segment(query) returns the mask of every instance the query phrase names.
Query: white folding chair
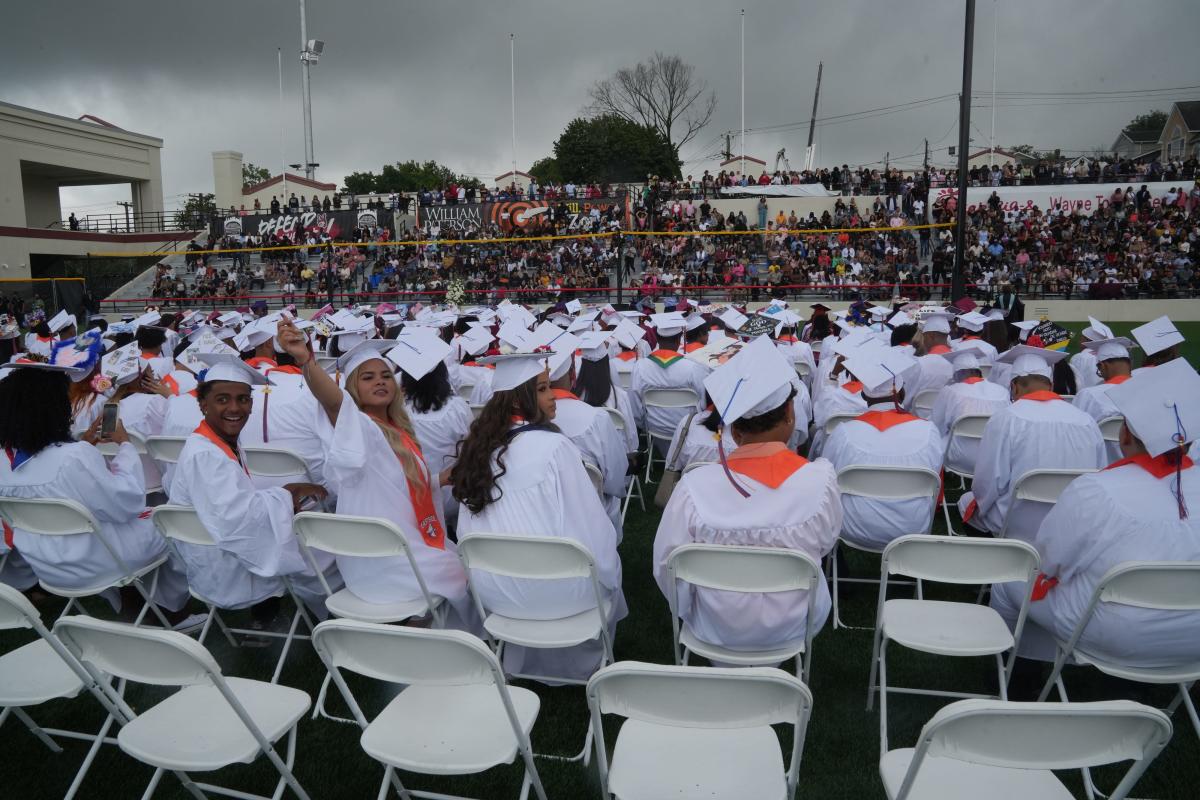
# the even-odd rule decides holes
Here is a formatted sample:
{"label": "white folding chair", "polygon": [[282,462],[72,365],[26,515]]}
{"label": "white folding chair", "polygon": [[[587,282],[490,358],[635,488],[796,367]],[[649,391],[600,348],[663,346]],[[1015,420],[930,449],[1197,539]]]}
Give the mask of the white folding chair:
{"label": "white folding chair", "polygon": [[[316,650],[363,733],[360,741],[364,751],[386,767],[378,798],[384,800],[391,785],[401,796],[447,798],[449,796],[405,789],[396,773],[397,769],[426,774],[449,775],[475,774],[499,765],[513,763],[519,753],[525,765],[520,799],[527,798],[531,785],[540,800],[547,800],[534,761],[529,735],[540,709],[540,698],[528,689],[507,686],[497,656],[479,639],[460,631],[439,631],[381,625],[352,620],[329,620],[317,626],[313,639]],[[340,670],[406,687],[369,723]]]}
{"label": "white folding chair", "polygon": [[[0,517],[11,527],[34,535],[55,536],[86,534],[96,537],[108,554],[121,574],[115,580],[98,582],[79,588],[52,585],[39,577],[39,585],[46,591],[69,600],[60,615],[65,616],[76,606],[82,607],[81,599],[98,595],[108,590],[132,585],[146,602],[133,623],[139,625],[147,612],[152,612],[164,628],[172,628],[152,598],[157,586],[157,568],[166,563],[168,556],[164,554],[137,568],[131,567],[120,557],[107,540],[99,524],[90,512],[76,501],[59,498],[0,498]],[[143,578],[154,572],[149,589],[143,583]]]}
{"label": "white folding chair", "polygon": [[1020,476],[1015,483],[1009,508],[999,538],[1007,538],[1011,519],[1014,511],[1019,503],[1032,504],[1040,511],[1040,518],[1030,526],[1035,532],[1041,521],[1057,502],[1060,495],[1075,478],[1097,471],[1093,469],[1039,469],[1029,471]]}
{"label": "white folding chair", "polygon": [[161,471],[152,455],[149,451],[146,437],[132,430],[127,430],[126,433],[130,443],[138,454],[142,462],[145,487],[147,496],[163,492]]}
{"label": "white folding chair", "polygon": [[[652,408],[672,410],[686,409],[695,411],[699,399],[695,391],[685,388],[658,388],[645,390],[642,398],[644,407],[648,410]],[[645,478],[646,483],[650,481],[655,457],[654,441],[658,439],[666,442],[669,447],[672,436],[664,436],[655,434],[647,428],[647,464]]]}
{"label": "white folding chair", "polygon": [[941,389],[926,389],[917,394],[913,401],[913,414],[923,419],[927,420],[931,418],[932,410]]}
{"label": "white folding chair", "polygon": [[681,477],[701,467],[708,466],[720,462],[704,461],[693,461],[686,466],[681,472]]}
{"label": "white folding chair", "polygon": [[[156,768],[142,800],[150,800],[165,771],[172,771],[194,798],[206,798],[205,791],[251,800],[279,800],[286,785],[302,800],[309,798],[291,771],[295,757],[296,724],[310,706],[310,699],[304,691],[260,681],[223,676],[218,665],[204,646],[184,634],[77,616],[59,618],[53,632],[93,678],[93,695],[121,726],[116,743],[127,755]],[[264,753],[281,776],[271,798],[193,781],[188,772],[210,772],[237,763],[249,763]],[[129,681],[160,686],[180,686],[180,690],[138,715],[106,681],[105,674]],[[286,762],[275,750],[274,743],[288,734]]]}
{"label": "white folding chair", "polygon": [[[315,624],[305,611],[303,603],[296,595],[290,582],[285,576],[280,579],[295,607],[287,633],[251,629],[229,628],[220,617],[219,609],[233,610],[222,606],[215,600],[199,593],[189,584],[189,594],[207,606],[208,616],[198,636],[198,642],[202,645],[211,627],[214,622],[232,647],[238,647],[239,643],[234,634],[248,637],[284,639],[284,644],[270,682],[278,683],[286,659],[294,640],[308,640],[310,636],[296,632],[302,619],[310,632]],[[182,542],[191,546],[216,548],[217,544],[211,534],[204,526],[194,508],[185,506],[164,505],[155,508],[150,515],[155,527],[174,550],[176,542]]]}
{"label": "white folding chair", "polygon": [[[928,498],[930,503],[929,523],[924,530],[908,532],[912,534],[926,534],[931,531],[938,496],[941,491],[941,477],[934,471],[919,467],[861,465],[849,465],[838,471],[839,488],[843,496],[859,496],[882,500],[901,500]],[[837,549],[843,545],[861,552],[881,554],[884,549],[874,549],[838,536],[830,555],[834,628],[866,629],[846,625],[840,620],[839,606],[840,582],[877,584],[876,578],[861,578],[841,577]],[[921,590],[919,580],[917,586],[918,598]]]}
{"label": "white folding chair", "polygon": [[1071,404],[1077,395],[1071,394],[1061,394],[1060,399]]}
{"label": "white folding chair", "polygon": [[[978,441],[982,439],[983,433],[990,418],[991,414],[964,414],[956,419],[952,424],[946,443],[946,452],[943,459],[944,472],[959,477],[960,487],[966,489],[966,480],[973,479],[973,465],[971,471],[966,471],[952,467],[949,458],[950,446],[955,439],[968,439]],[[951,520],[948,500],[943,496],[942,507],[947,527],[947,532],[951,535],[962,535],[954,529]]]}
{"label": "white folding chair", "polygon": [[156,461],[173,465],[177,462],[183,447],[187,440],[186,436],[158,436],[146,437],[146,450]]}
{"label": "white folding chair", "polygon": [[828,442],[828,438],[839,425],[845,422],[857,419],[860,413],[848,413],[846,414],[834,414],[829,417],[823,427],[826,438]]}
{"label": "white folding chair", "polygon": [[[811,666],[816,600],[820,584],[820,567],[812,557],[800,551],[776,548],[706,544],[688,544],[675,548],[668,557],[667,567],[672,589],[668,599],[672,617],[674,656],[676,665],[687,665],[689,652],[711,660],[737,666],[772,666],[795,658],[796,675],[807,683]],[[803,637],[762,650],[735,650],[702,640],[696,636],[690,625],[683,621],[678,581],[702,588],[743,593],[772,593],[790,591],[806,591],[806,625]]]}
{"label": "white folding chair", "polygon": [[[507,644],[540,649],[558,649],[572,647],[598,639],[603,650],[597,669],[612,663],[613,655],[609,626],[611,602],[602,591],[594,558],[583,545],[570,539],[475,533],[461,538],[458,544],[459,556],[467,572],[470,592],[485,631],[500,659]],[[531,619],[512,617],[488,612],[470,572],[475,569],[505,577],[534,580],[586,579],[592,584],[596,606],[573,615],[556,619]],[[513,673],[511,677],[559,683],[581,684],[585,682],[561,677]],[[569,760],[590,759],[590,743],[585,739],[583,750]]]}
{"label": "white folding chair", "polygon": [[980,364],[978,368],[979,368],[982,377],[985,379],[988,377],[992,369],[992,364]]}
{"label": "white folding chair", "polygon": [[240,447],[245,467],[257,488],[270,488],[284,485],[291,482],[314,482],[308,470],[307,462],[298,454],[288,449],[266,445]]}
{"label": "white folding chair", "polygon": [[1059,641],[1053,670],[1038,699],[1046,700],[1052,686],[1057,686],[1064,703],[1068,699],[1060,676],[1064,665],[1070,663],[1092,666],[1108,675],[1140,683],[1177,685],[1178,693],[1166,711],[1172,715],[1182,702],[1198,736],[1200,736],[1200,716],[1189,694],[1192,684],[1200,679],[1200,660],[1159,668],[1141,668],[1122,664],[1080,648],[1080,640],[1100,604],[1111,603],[1137,608],[1170,611],[1200,611],[1200,562],[1165,562],[1135,561],[1120,564],[1109,570],[1097,586],[1080,621],[1066,643]]}
{"label": "white folding chair", "polygon": [[23,710],[51,700],[75,698],[83,688],[92,689],[93,678],[44,625],[38,611],[20,591],[0,583],[0,631],[26,627],[33,630],[40,638],[0,655],[0,727],[11,713],[26,726],[32,734],[56,754],[63,750],[51,737],[60,737],[88,741],[92,743],[64,799],[69,800],[77,793],[102,743],[116,744],[116,738],[106,737],[113,720],[109,717],[95,735],[54,728],[42,728]]}
{"label": "white folding chair", "polygon": [[1106,443],[1118,444],[1120,440],[1120,431],[1124,424],[1124,417],[1120,415],[1116,415],[1100,420],[1098,424],[1103,437]]}
{"label": "white folding chair", "polygon": [[[1129,701],[1047,704],[974,699],[958,701],[938,711],[923,728],[917,746],[887,752],[880,761],[880,773],[888,800],[928,800],[969,797],[975,800],[1008,800],[1015,798],[1057,798],[1067,800],[1074,796],[1054,774],[1053,770],[1086,768],[1125,761],[1133,761],[1109,799],[1123,800],[1165,746],[1172,733],[1170,720],[1160,711]],[[1095,797],[1088,786],[1088,798]]]}
{"label": "white folding chair", "polygon": [[797,375],[803,382],[811,376],[811,369],[807,362],[798,361],[794,363],[794,368]]}
{"label": "white folding chair", "polygon": [[632,370],[624,371],[619,370],[616,372],[617,384],[620,388],[627,390],[631,389],[632,377]]}
{"label": "white folding chair", "polygon": [[470,404],[469,406],[473,419],[478,419],[486,405],[476,404]]}
{"label": "white folding chair", "polygon": [[473,393],[475,386],[474,384],[460,384],[455,393],[464,400],[469,401]]}
{"label": "white folding chair", "polygon": [[[998,670],[999,698],[1006,701],[1008,681],[1028,611],[1033,584],[1041,560],[1033,546],[1014,540],[916,535],[902,537],[890,543],[883,553],[867,705],[872,710],[876,691],[880,694],[880,730],[881,754],[887,753],[887,692],[961,698],[994,697],[990,695],[888,686],[886,665],[887,647],[892,642],[919,652],[955,657],[994,656]],[[977,603],[924,600],[886,599],[887,584],[892,574],[950,584],[984,584],[1026,581],[1027,585],[1015,628],[1011,632],[1002,617],[991,607]]]}
{"label": "white folding chair", "polygon": [[602,472],[598,466],[588,461],[583,461],[583,465],[586,473],[593,486],[599,495],[602,501],[604,497],[604,477]]}
{"label": "white folding chair", "polygon": [[333,372],[336,368],[337,357],[320,354],[316,354],[315,356],[318,365],[324,372]]}
{"label": "white folding chair", "polygon": [[[812,705],[812,694],[801,680],[775,667],[723,668],[655,665],[635,662],[619,662],[596,673],[588,683],[587,694],[603,799],[654,800],[670,797],[701,797],[717,800],[775,799],[794,798],[803,748]],[[624,717],[609,761],[603,726],[605,713]],[[778,724],[792,726],[792,748],[786,768],[780,739],[771,726]]]}
{"label": "white folding chair", "polygon": [[[629,474],[628,479],[628,485],[621,509],[621,519],[623,524],[632,498],[636,495],[642,510],[645,511],[645,507],[643,491],[636,474]],[[604,407],[619,434],[624,437],[629,424],[622,412],[615,408]]]}

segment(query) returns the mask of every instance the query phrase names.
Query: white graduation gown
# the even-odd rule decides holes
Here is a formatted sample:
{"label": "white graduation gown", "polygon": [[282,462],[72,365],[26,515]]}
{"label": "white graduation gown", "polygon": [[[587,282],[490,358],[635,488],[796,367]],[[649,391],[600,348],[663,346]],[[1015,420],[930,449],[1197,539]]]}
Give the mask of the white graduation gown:
{"label": "white graduation gown", "polygon": [[813,407],[814,427],[809,451],[811,459],[822,455],[824,445],[827,439],[824,428],[829,419],[836,415],[852,414],[856,416],[867,410],[867,404],[859,391],[850,391],[841,386],[835,386],[830,382],[823,390]]}
{"label": "white graduation gown", "polygon": [[[387,519],[401,529],[428,590],[433,596],[445,598],[455,613],[451,623],[457,627],[468,627],[473,617],[467,591],[466,576],[457,555],[456,545],[447,536],[443,550],[427,545],[421,535],[403,467],[376,423],[356,406],[349,394],[344,392],[336,424],[332,424],[323,412],[318,416],[317,432],[326,450],[325,477],[337,495],[337,513]],[[350,591],[369,603],[391,603],[421,598],[421,592],[408,559],[404,557],[373,558],[337,556],[338,567]],[[430,477],[432,482],[433,504],[443,526],[441,491],[436,472]]]}
{"label": "white graduation gown", "polygon": [[[127,396],[119,402],[118,415],[126,430],[145,438],[162,434],[168,399],[160,395],[139,392]],[[140,456],[144,472],[145,483],[147,487],[162,486],[163,482],[161,471],[157,462],[149,454]]]}
{"label": "white graduation gown", "polygon": [[104,406],[108,399],[105,395],[93,393],[87,397],[80,406],[73,408],[73,413],[71,429],[72,436],[79,439],[102,413]]}
{"label": "white graduation gown", "polygon": [[[502,457],[507,471],[499,477],[492,495],[499,497],[477,514],[460,504],[458,535],[460,539],[471,533],[493,533],[520,536],[569,538],[583,545],[593,555],[602,589],[610,604],[610,631],[628,613],[621,585],[622,569],[617,550],[617,534],[584,470],[578,448],[563,434],[532,429],[515,435]],[[595,608],[595,595],[589,579],[537,580],[510,578],[475,570],[471,578],[487,610],[506,616],[530,619],[557,619]],[[594,671],[601,656],[600,642],[596,640],[565,650],[542,650],[509,645],[505,647],[505,671],[583,679]]]}
{"label": "white graduation gown", "polygon": [[[678,422],[667,456],[679,453],[666,468],[681,471],[693,463],[704,462],[719,462],[719,456],[716,435],[703,425],[710,412],[706,410],[698,412],[690,418],[685,417]],[[737,446],[732,438],[730,425],[722,429],[722,444],[727,455],[735,450]]]}
{"label": "white graduation gown", "polygon": [[[483,366],[463,366],[458,367],[457,373],[458,383],[455,387],[456,390],[463,385],[477,388],[483,385],[490,388],[495,371]],[[490,397],[490,390],[486,396]]]}
{"label": "white graduation gown", "polygon": [[637,429],[637,416],[635,416],[631,393],[627,390],[620,387],[614,380],[610,390],[609,396],[605,403],[605,407],[615,409],[621,413],[625,420],[625,425],[623,436],[627,453],[636,453],[639,448],[639,439]]}
{"label": "white graduation gown", "polygon": [[28,333],[25,338],[25,350],[31,354],[40,356],[47,360],[50,358],[53,344],[56,340],[55,336],[47,337],[41,337],[34,333]]}
{"label": "white graduation gown", "polygon": [[817,370],[816,361],[810,344],[799,340],[777,340],[776,344],[781,353],[794,364],[802,363],[807,365],[809,372],[808,377],[803,381],[806,387],[810,387]]}
{"label": "white graduation gown", "polygon": [[[1021,655],[1052,660],[1054,653],[1050,635],[1066,643],[1083,616],[1091,596],[1103,575],[1120,563],[1139,560],[1179,562],[1200,560],[1200,472],[1194,466],[1182,472],[1183,494],[1191,516],[1180,521],[1174,490],[1175,473],[1159,479],[1134,463],[1078,478],[1067,487],[1040,527],[1033,542],[1041,556],[1041,572],[1059,580],[1042,601],[1031,602],[1029,618],[1021,644]],[[1200,611],[1168,611],[1137,608],[1116,603],[1101,603],[1079,642],[1080,649],[1123,664],[1150,669],[1200,661]],[[994,587],[992,604],[1013,626],[1027,585],[1019,583]]]}
{"label": "white graduation gown", "polygon": [[909,381],[907,373],[905,377],[905,397],[902,406],[911,413],[921,417],[929,412],[915,410],[914,405],[917,397],[922,393],[929,390],[941,390],[950,383],[953,378],[953,367],[948,360],[939,355],[931,355],[927,354],[916,358],[919,368],[913,381]]}
{"label": "white graduation gown", "polygon": [[[456,463],[459,443],[466,437],[474,418],[467,402],[459,396],[451,394],[440,409],[421,412],[416,412],[410,403],[406,406],[415,434],[428,468],[436,475]],[[457,503],[448,491],[442,491],[442,500],[445,520],[453,525],[457,518]]]}
{"label": "white graduation gown", "polygon": [[[132,444],[120,444],[116,455],[107,461],[93,445],[81,441],[49,446],[12,470],[9,459],[0,457],[0,496],[19,498],[61,498],[77,501],[90,511],[99,524],[104,539],[126,565],[135,570],[167,554],[166,541],[156,532],[145,505],[145,484],[140,460]],[[44,583],[70,588],[84,588],[117,580],[123,574],[101,541],[90,534],[47,536],[31,534],[16,528],[13,536],[15,548]],[[187,583],[181,563],[172,557],[159,569],[155,601],[174,612],[182,609],[188,600]],[[118,604],[115,593],[111,596],[114,606]],[[143,579],[149,588],[151,575]]]}
{"label": "white graduation gown", "polygon": [[[167,398],[167,405],[162,427],[162,436],[187,437],[200,425],[203,420],[195,390]],[[174,464],[160,464],[163,490],[170,499],[171,485],[175,468]]]}
{"label": "white graduation gown", "polygon": [[638,397],[643,416],[642,427],[661,439],[656,444],[661,450],[667,445],[662,439],[669,439],[680,419],[689,413],[688,408],[649,408],[645,406],[645,392],[651,389],[689,389],[696,393],[698,409],[703,409],[705,390],[703,383],[709,372],[705,367],[688,358],[681,357],[664,367],[652,358],[639,359],[632,370],[632,393]]}
{"label": "white graduation gown", "polygon": [[598,467],[603,477],[603,503],[620,541],[622,530],[620,507],[625,494],[629,464],[625,448],[625,441],[617,431],[606,411],[592,406],[574,397],[575,396],[557,398],[554,423],[579,449],[584,460]]}
{"label": "white graduation gown", "polygon": [[[830,463],[822,458],[798,468],[775,489],[737,472],[735,477],[751,496],[744,499],[730,483],[720,464],[702,466],[680,479],[661,518],[654,542],[653,575],[664,596],[670,597],[668,557],[680,545],[695,543],[782,548],[802,551],[819,563],[832,548],[842,524],[843,513],[834,470]],[[757,650],[777,646],[804,637],[807,620],[807,593],[803,591],[767,593],[745,593],[693,587],[681,582],[678,587],[680,616],[700,640],[731,649]],[[820,573],[815,606],[814,632],[824,626],[830,609],[830,597],[824,575]]]}
{"label": "white graduation gown", "polygon": [[324,475],[325,449],[320,440],[314,433],[324,413],[316,399],[306,385],[255,386],[252,390],[253,405],[249,418],[239,438],[241,446],[258,446],[290,450],[303,459],[307,468],[308,478],[301,474],[275,478],[255,476],[251,479],[257,488],[268,488],[294,482],[313,482],[324,486],[327,482]]}
{"label": "white graduation gown", "polygon": [[[954,422],[966,415],[992,415],[1009,405],[1010,395],[1008,390],[984,380],[961,382],[947,386],[940,391],[932,411],[931,420],[943,438],[948,437]],[[965,474],[974,474],[980,440],[956,437],[949,441],[945,462],[947,468]]]}
{"label": "white graduation gown", "polygon": [[969,335],[951,341],[951,349],[956,351],[968,345],[973,345],[983,352],[979,357],[980,362],[986,364],[990,365],[994,363],[999,354],[996,347],[988,342],[979,337],[973,335]]}
{"label": "white graduation gown", "polygon": [[[1097,423],[1115,416],[1124,416],[1108,396],[1108,390],[1115,384],[1106,382],[1080,389],[1073,401],[1073,405],[1095,419]],[[1107,463],[1111,463],[1121,459],[1121,454],[1119,442],[1106,442]]]}
{"label": "white graduation gown", "polygon": [[[1012,504],[1012,493],[1018,479],[1027,472],[1037,469],[1097,469],[1105,465],[1105,447],[1100,431],[1093,419],[1061,399],[1042,401],[1022,398],[994,414],[986,427],[979,447],[972,490],[963,494],[958,503],[960,513],[965,513],[972,500],[979,505],[970,525],[999,535]],[[1007,536],[1028,542],[1032,540],[1045,514],[1044,503],[1023,503],[1012,509]]]}
{"label": "white graduation gown", "polygon": [[1006,363],[997,363],[992,365],[985,380],[1009,391],[1011,382],[1010,376],[1011,370],[1011,365]]}
{"label": "white graduation gown", "polygon": [[[837,471],[853,465],[919,467],[940,473],[944,451],[943,439],[934,424],[920,418],[892,425],[883,430],[860,420],[849,421],[838,426],[825,445],[823,453]],[[841,498],[843,510],[842,537],[854,544],[880,551],[894,539],[904,535],[928,532],[936,505],[926,498],[888,499],[845,494]],[[869,411],[894,412],[894,405],[890,402],[871,405]]]}
{"label": "white graduation gown", "polygon": [[[216,546],[200,546],[180,542],[175,545],[186,563],[189,582],[195,591],[221,608],[244,608],[283,592],[281,576],[295,576],[298,580],[311,573],[301,554],[292,529],[293,508],[291,494],[281,487],[257,489],[241,464],[200,433],[192,433],[185,444],[172,478],[172,504],[192,506],[205,528],[214,539]],[[307,588],[315,594],[317,590],[314,576]]]}
{"label": "white graduation gown", "polygon": [[1097,357],[1091,350],[1084,349],[1070,357],[1069,365],[1075,375],[1077,392],[1089,387],[1099,385],[1102,381],[1097,372]]}

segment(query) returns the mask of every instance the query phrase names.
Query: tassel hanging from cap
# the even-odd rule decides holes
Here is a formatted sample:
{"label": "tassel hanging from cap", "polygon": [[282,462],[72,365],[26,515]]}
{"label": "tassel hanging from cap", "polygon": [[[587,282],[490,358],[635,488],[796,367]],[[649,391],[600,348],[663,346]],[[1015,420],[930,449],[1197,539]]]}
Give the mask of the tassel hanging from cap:
{"label": "tassel hanging from cap", "polygon": [[717,446],[719,461],[729,482],[742,497],[749,498],[750,494],[735,478],[729,466],[723,444],[724,423],[719,428],[715,436],[717,441]]}
{"label": "tassel hanging from cap", "polygon": [[1172,437],[1177,446],[1174,452],[1175,459],[1175,482],[1174,493],[1177,500],[1179,519],[1183,520],[1188,518],[1188,511],[1182,489],[1182,473],[1184,459],[1186,455],[1187,433],[1179,414],[1178,406],[1173,404],[1172,407],[1174,412],[1177,430]]}

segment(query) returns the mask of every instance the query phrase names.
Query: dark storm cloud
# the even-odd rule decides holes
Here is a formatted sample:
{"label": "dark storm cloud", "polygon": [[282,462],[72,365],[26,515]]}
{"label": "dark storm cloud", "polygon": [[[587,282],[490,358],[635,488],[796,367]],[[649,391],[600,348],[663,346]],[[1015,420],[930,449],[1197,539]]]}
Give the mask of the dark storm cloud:
{"label": "dark storm cloud", "polygon": [[[518,167],[546,154],[565,124],[582,110],[590,83],[657,50],[681,54],[717,92],[719,105],[713,121],[684,153],[686,174],[713,167],[725,133],[740,128],[739,9],[742,4],[676,0],[516,2],[309,0],[309,37],[326,40],[326,54],[312,71],[315,151],[321,178],[332,180],[394,160],[432,158],[487,180],[509,168],[510,154],[508,33],[517,33]],[[191,3],[131,0],[86,3],[43,0],[10,6],[0,58],[0,99],[71,116],[89,112],[126,128],[161,136],[167,206],[181,193],[212,189],[210,151],[231,148],[276,171],[280,161],[276,47],[284,51],[286,161],[302,161],[298,4],[293,0]],[[807,121],[818,60],[825,63],[820,116],[826,117],[958,92],[961,67],[963,2],[811,2],[746,0],[746,108],[748,129]],[[1200,26],[1200,4],[1189,0],[1130,4],[1116,0],[980,2],[976,21],[975,91],[990,91],[993,21],[998,19],[997,80],[1000,91],[1101,91],[1200,84],[1193,39]],[[935,160],[946,161],[945,147],[956,142],[956,103],[950,99],[850,123],[831,121],[818,127],[818,163],[868,163],[890,156],[908,165],[919,163],[924,138],[929,138]],[[1123,124],[1139,112],[1169,105],[1169,97],[1127,102],[1037,105],[1035,101],[1005,100],[997,110],[996,142],[1080,150],[1110,144]],[[770,162],[782,146],[794,166],[802,160],[808,126],[748,134],[745,150]],[[988,98],[976,98],[972,134],[976,146],[986,146],[991,122]],[[1177,99],[1200,97],[1195,89]]]}

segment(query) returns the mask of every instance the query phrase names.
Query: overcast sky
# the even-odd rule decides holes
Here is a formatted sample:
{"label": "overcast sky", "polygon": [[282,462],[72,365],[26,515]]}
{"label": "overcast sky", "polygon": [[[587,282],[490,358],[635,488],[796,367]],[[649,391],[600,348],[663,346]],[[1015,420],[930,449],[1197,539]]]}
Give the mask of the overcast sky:
{"label": "overcast sky", "polygon": [[[659,50],[680,54],[717,93],[718,107],[712,122],[683,153],[685,174],[716,168],[724,132],[733,130],[733,152],[740,152],[739,8],[746,8],[746,151],[771,163],[782,146],[794,167],[803,160],[818,60],[825,63],[819,119],[956,94],[960,86],[964,5],[961,0],[886,3],[867,0],[732,0],[486,1],[308,0],[308,33],[327,42],[325,54],[311,72],[315,153],[319,180],[340,181],[345,174],[399,160],[433,159],[489,182],[511,164],[509,33],[516,33],[518,169],[547,154],[566,123],[582,111],[590,83]],[[8,6],[0,60],[0,99],[72,117],[88,112],[123,128],[162,137],[165,207],[178,208],[185,193],[213,190],[211,151],[231,149],[277,173],[280,164],[303,161],[297,0],[207,0],[201,4],[156,0],[40,1]],[[1098,93],[1200,86],[1194,34],[1200,29],[1200,3],[1190,0],[1129,3],[1125,0],[978,0],[974,91],[991,93],[994,30],[997,92]],[[1179,99],[1200,99],[1200,87],[1147,96],[1074,94],[1067,98],[1003,97],[996,102],[995,143],[1078,150],[1109,146],[1129,118]],[[935,162],[948,162],[946,147],[957,142],[957,102],[951,97],[863,118],[831,119],[817,126],[818,165],[881,163],[886,153],[905,167],[919,164],[925,137]],[[64,192],[64,212],[93,213],[122,195],[116,188]],[[972,114],[973,147],[987,147],[991,125],[991,98],[977,96]],[[284,53],[284,105],[279,111],[276,52]]]}

